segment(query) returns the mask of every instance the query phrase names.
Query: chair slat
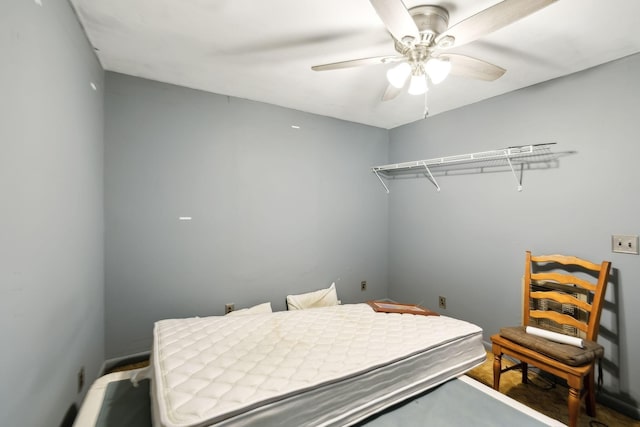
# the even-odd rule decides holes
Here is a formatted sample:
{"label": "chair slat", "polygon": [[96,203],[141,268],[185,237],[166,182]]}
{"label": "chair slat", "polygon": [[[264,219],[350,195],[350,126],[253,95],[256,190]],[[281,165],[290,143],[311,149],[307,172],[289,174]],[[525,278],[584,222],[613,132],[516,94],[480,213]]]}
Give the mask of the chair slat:
{"label": "chair slat", "polygon": [[586,302],[572,296],[568,294],[552,291],[535,291],[530,293],[530,297],[539,300],[547,299],[555,301],[559,303],[573,305],[587,312],[590,312],[592,308],[592,305]]}
{"label": "chair slat", "polygon": [[557,323],[561,325],[566,325],[571,326],[586,333],[588,330],[588,325],[568,315],[559,313],[554,311],[544,310],[531,310],[529,314],[531,318],[542,319],[547,319],[552,320]]}
{"label": "chair slat", "polygon": [[578,265],[589,270],[599,272],[602,268],[602,264],[596,264],[586,260],[572,256],[559,255],[538,255],[537,256],[531,255],[531,261],[538,263],[559,263],[565,265]]}
{"label": "chair slat", "polygon": [[595,292],[597,288],[597,285],[593,283],[575,276],[565,274],[561,274],[552,272],[548,272],[544,273],[531,273],[531,279],[535,281],[550,281],[559,283],[567,285],[575,285],[588,290],[591,292]]}

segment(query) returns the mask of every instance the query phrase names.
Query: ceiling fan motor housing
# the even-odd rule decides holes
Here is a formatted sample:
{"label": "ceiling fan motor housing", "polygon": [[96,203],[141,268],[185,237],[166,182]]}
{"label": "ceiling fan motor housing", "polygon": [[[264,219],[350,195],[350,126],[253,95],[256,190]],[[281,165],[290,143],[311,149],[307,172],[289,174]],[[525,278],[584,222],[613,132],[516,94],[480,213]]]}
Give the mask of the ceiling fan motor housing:
{"label": "ceiling fan motor housing", "polygon": [[412,17],[419,31],[420,36],[419,40],[394,40],[394,44],[396,51],[407,57],[412,64],[419,64],[427,60],[431,54],[431,50],[435,47],[435,38],[448,29],[448,25],[449,15],[446,9],[439,6],[425,5],[414,7],[408,10]]}
{"label": "ceiling fan motor housing", "polygon": [[448,29],[449,15],[447,10],[439,6],[427,5],[417,6],[409,9],[409,12],[412,16],[420,33],[420,44],[424,43],[428,45],[432,44],[435,37]]}

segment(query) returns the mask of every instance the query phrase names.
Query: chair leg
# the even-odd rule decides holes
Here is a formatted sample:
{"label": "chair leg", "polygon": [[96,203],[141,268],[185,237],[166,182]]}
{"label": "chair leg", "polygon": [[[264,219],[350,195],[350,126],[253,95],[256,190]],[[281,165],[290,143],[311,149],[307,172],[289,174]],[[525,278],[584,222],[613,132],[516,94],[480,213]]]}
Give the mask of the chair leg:
{"label": "chair leg", "polygon": [[596,417],[596,410],[595,387],[595,382],[594,378],[595,374],[593,368],[590,373],[585,377],[586,387],[587,388],[586,392],[587,394],[585,399],[586,407],[586,411],[588,415],[592,417]]}
{"label": "chair leg", "polygon": [[528,382],[528,364],[524,362],[521,362],[522,381],[523,384],[527,384]]}
{"label": "chair leg", "polygon": [[576,427],[580,410],[580,390],[572,387],[570,387],[569,390],[568,402],[569,420],[569,427]]}
{"label": "chair leg", "polygon": [[493,353],[494,351],[493,372],[493,380],[494,378],[493,387],[495,390],[499,391],[499,387],[501,374],[502,370],[501,363],[502,354],[500,350],[496,350],[494,345]]}

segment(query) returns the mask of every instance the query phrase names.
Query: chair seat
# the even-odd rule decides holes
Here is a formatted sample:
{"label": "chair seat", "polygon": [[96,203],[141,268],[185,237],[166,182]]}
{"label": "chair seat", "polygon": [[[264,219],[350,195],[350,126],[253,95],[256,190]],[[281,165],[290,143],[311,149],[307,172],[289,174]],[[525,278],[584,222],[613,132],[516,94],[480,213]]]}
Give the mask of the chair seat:
{"label": "chair seat", "polygon": [[580,348],[572,345],[551,341],[545,338],[526,333],[525,327],[521,326],[500,328],[500,336],[501,336],[520,345],[536,351],[570,366],[580,366],[592,363],[595,359],[602,358],[604,354],[604,348],[596,342],[587,340],[583,340],[584,348]]}

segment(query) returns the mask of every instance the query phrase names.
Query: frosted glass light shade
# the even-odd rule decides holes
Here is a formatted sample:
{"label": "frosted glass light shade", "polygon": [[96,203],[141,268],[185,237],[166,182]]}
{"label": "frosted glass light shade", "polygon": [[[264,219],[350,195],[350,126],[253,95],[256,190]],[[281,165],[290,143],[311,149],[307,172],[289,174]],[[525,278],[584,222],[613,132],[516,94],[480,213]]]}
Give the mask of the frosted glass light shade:
{"label": "frosted glass light shade", "polygon": [[451,63],[447,60],[440,59],[434,58],[430,58],[425,65],[425,70],[431,80],[434,84],[438,84],[444,80],[448,75],[451,69]]}
{"label": "frosted glass light shade", "polygon": [[426,76],[423,74],[412,75],[408,93],[412,95],[419,95],[423,94],[427,91],[427,87]]}
{"label": "frosted glass light shade", "polygon": [[392,68],[387,71],[387,79],[391,85],[397,88],[403,88],[409,75],[411,72],[411,67],[407,62],[403,62]]}

